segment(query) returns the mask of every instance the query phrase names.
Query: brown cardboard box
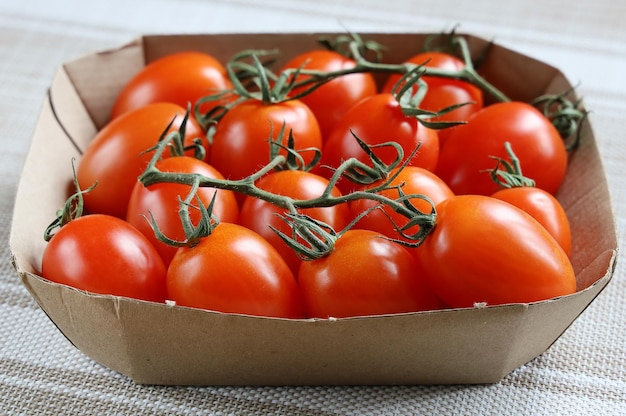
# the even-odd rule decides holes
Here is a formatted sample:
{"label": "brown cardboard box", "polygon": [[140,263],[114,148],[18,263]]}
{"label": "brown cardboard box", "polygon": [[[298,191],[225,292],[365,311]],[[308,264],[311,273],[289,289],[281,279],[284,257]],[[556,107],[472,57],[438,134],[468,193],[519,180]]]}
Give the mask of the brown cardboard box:
{"label": "brown cardboard box", "polygon": [[[300,51],[315,47],[316,34],[246,34],[236,35],[146,36],[118,49],[93,54],[62,65],[53,80],[36,127],[17,194],[10,241],[14,264],[25,286],[61,332],[86,355],[140,383],[195,385],[266,385],[484,383],[497,382],[507,374],[545,351],[567,328],[610,281],[617,257],[616,231],[605,177],[591,126],[585,123],[581,147],[572,155],[568,174],[559,196],[571,220],[573,239],[572,261],[578,278],[578,294],[539,303],[333,320],[287,320],[231,315],[91,294],[45,281],[37,275],[44,246],[42,233],[68,195],[72,175],[70,157],[78,158],[97,130],[105,124],[114,99],[124,83],[146,63],[158,57],[182,49],[205,50],[225,62],[234,52],[250,48],[279,48],[286,59]],[[483,75],[512,98],[527,101],[545,92],[560,93],[571,86],[557,69],[497,45],[493,47],[481,68]],[[398,63],[420,50],[424,34],[368,34],[363,36],[387,44],[386,61]],[[486,44],[484,40],[469,36],[471,50],[477,54]]]}

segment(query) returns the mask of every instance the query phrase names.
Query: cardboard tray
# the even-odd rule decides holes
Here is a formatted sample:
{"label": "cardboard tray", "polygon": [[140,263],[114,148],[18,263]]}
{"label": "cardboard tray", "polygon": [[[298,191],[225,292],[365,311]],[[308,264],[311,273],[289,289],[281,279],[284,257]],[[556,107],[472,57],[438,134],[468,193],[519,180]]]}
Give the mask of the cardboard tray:
{"label": "cardboard tray", "polygon": [[[17,192],[10,242],[14,266],[29,292],[67,339],[86,355],[105,366],[130,377],[138,383],[172,385],[356,385],[493,383],[546,350],[610,282],[617,258],[617,237],[607,185],[590,123],[585,124],[580,148],[572,155],[567,177],[558,196],[571,220],[573,239],[572,259],[578,282],[577,294],[538,303],[332,320],[288,320],[226,314],[93,294],[49,282],[37,276],[45,243],[41,234],[69,193],[72,176],[70,158],[79,156],[99,128],[105,124],[115,96],[123,86],[145,63],[171,52],[186,49],[205,50],[225,62],[236,52],[248,48],[280,49],[284,60],[303,50],[314,48],[319,34],[297,34],[264,34],[145,36],[119,48],[89,55],[62,65],[54,77],[38,121]],[[557,69],[494,44],[481,68],[483,75],[512,98],[527,101],[545,92],[560,93],[572,86]],[[388,46],[385,57],[388,62],[400,62],[421,50],[425,34],[368,34],[364,36]],[[488,42],[468,35],[472,52],[478,54]]]}

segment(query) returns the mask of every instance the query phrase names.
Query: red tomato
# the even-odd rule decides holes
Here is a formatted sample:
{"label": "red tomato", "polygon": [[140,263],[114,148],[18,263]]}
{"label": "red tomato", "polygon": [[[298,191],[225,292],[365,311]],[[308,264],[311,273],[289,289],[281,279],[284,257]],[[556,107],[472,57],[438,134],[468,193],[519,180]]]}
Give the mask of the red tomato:
{"label": "red tomato", "polygon": [[418,264],[409,251],[399,244],[384,238],[381,234],[368,230],[350,229],[338,239],[333,250],[328,256],[302,263],[298,278],[308,317],[320,318],[362,316],[401,313],[438,309],[443,305],[430,288],[419,271]]}
{"label": "red tomato", "polygon": [[209,236],[202,239],[196,246],[180,248],[170,263],[167,274],[168,298],[180,305],[223,312],[282,318],[302,318],[304,314],[297,283],[288,266],[273,247],[259,235],[240,225],[228,223],[220,223]]}
{"label": "red tomato", "polygon": [[551,235],[531,216],[510,204],[488,196],[474,195],[462,195],[447,199],[437,206],[438,217],[435,229],[414,252],[433,289],[446,304],[452,307],[472,307],[476,302],[491,305],[534,302],[574,293],[576,289],[575,274],[567,255]]}
{"label": "red tomato", "polygon": [[94,293],[115,295],[156,302],[164,302],[166,293],[166,269],[158,253],[148,240],[136,229],[121,219],[105,215],[94,214],[80,217],[69,222],[60,229],[46,245],[42,260],[42,276],[51,281]]}
{"label": "red tomato", "polygon": [[[269,226],[274,227],[287,235],[291,235],[291,229],[278,215],[286,212],[286,210],[263,200],[250,196],[245,199],[241,209],[240,224],[255,231],[271,243],[286,261],[295,276],[300,266],[301,260],[294,250],[289,247]],[[280,195],[285,195],[295,199],[312,199],[321,196],[328,184],[328,180],[312,173],[303,171],[287,170],[272,173],[260,179],[256,184],[260,189]],[[300,210],[300,212],[313,218],[322,221],[331,226],[334,230],[339,231],[348,225],[351,219],[350,212],[346,203],[334,206],[305,209]],[[336,197],[341,195],[336,187],[331,194]]]}
{"label": "red tomato", "polygon": [[[419,151],[414,155],[409,164],[413,166],[418,166],[432,171],[436,168],[439,151],[439,143],[437,132],[420,124],[416,118],[411,116],[405,116],[402,112],[399,102],[390,94],[376,94],[362,100],[348,110],[344,115],[335,125],[324,146],[320,164],[336,168],[344,161],[350,158],[355,158],[367,164],[370,159],[354,138],[353,133],[368,145],[373,145],[393,141],[397,142],[403,148],[405,160],[421,143]],[[374,153],[387,164],[392,163],[396,156],[394,148],[373,148]],[[344,194],[354,189],[355,185],[346,180],[342,180],[337,183],[339,188]],[[320,169],[316,172],[329,177],[328,170]]]}
{"label": "red tomato", "polygon": [[[470,116],[483,107],[483,94],[481,90],[469,82],[440,77],[426,75],[421,77],[428,85],[427,93],[420,104],[420,108],[431,111],[439,111],[454,104],[471,103],[432,119],[430,121],[467,121]],[[461,71],[465,65],[463,61],[452,55],[441,52],[422,52],[410,58],[406,61],[418,65],[425,63],[424,67],[436,68],[451,71]],[[386,92],[391,92],[394,86],[401,78],[400,74],[391,74],[381,91]],[[441,146],[446,141],[453,128],[438,130]]]}
{"label": "red tomato", "polygon": [[[194,105],[199,98],[232,88],[224,66],[212,56],[204,53],[192,51],[185,51],[165,56],[150,63],[139,72],[127,83],[119,94],[114,104],[110,118],[114,119],[125,112],[142,107],[148,104],[159,102],[167,102],[174,103],[186,108],[188,104]],[[211,105],[201,108],[207,112]]]}
{"label": "red tomato", "polygon": [[493,157],[505,159],[508,157],[504,143],[508,141],[514,149],[526,176],[535,180],[536,186],[553,194],[558,190],[565,176],[568,160],[566,148],[558,132],[548,119],[532,106],[521,102],[504,102],[488,106],[473,115],[466,124],[455,127],[439,154],[439,161],[435,172],[447,183],[455,194],[475,194],[490,195],[498,189],[498,185],[494,183],[487,172],[493,168]]}
{"label": "red tomato", "polygon": [[[335,78],[306,95],[300,98],[314,113],[319,123],[322,137],[326,138],[336,121],[354,104],[366,97],[377,93],[376,81],[371,73],[356,73]],[[282,67],[281,71],[290,68],[298,68],[302,67],[308,70],[331,71],[338,71],[353,68],[357,65],[354,60],[334,51],[320,49],[306,52],[294,57]],[[292,91],[292,95],[302,92],[310,86],[306,86]],[[311,76],[301,75],[296,78],[298,82],[303,81]]]}
{"label": "red tomato", "polygon": [[[210,163],[228,179],[240,179],[248,176],[260,169],[270,161],[270,138],[277,136],[284,122],[286,126],[283,144],[287,145],[287,138],[290,128],[293,133],[296,150],[312,147],[321,149],[322,141],[318,123],[310,109],[299,100],[292,100],[280,103],[266,104],[258,100],[252,99],[237,105],[229,110],[218,123],[211,148]],[[306,163],[310,162],[314,156],[311,152],[303,154]],[[287,154],[282,150],[280,154]]]}
{"label": "red tomato", "polygon": [[[170,182],[157,183],[147,187],[137,180],[131,195],[128,206],[127,221],[141,231],[153,244],[160,254],[167,266],[178,248],[162,242],[157,239],[153,230],[146,218],[150,218],[150,212],[158,224],[160,230],[169,238],[180,241],[185,240],[185,234],[178,214],[179,208],[179,198],[183,200],[187,197],[191,187],[187,185]],[[215,200],[212,213],[222,222],[237,222],[239,217],[239,208],[233,191],[225,190],[218,190],[207,187],[200,187],[195,194],[200,198],[204,206],[208,206],[215,194]],[[211,178],[224,179],[216,169],[204,162],[190,156],[180,156],[163,159],[157,162],[156,166],[160,171],[190,174],[195,173]],[[200,210],[190,208],[189,213],[192,223],[197,224],[200,219]]]}
{"label": "red tomato", "polygon": [[495,192],[492,197],[508,202],[528,213],[547,229],[550,234],[554,237],[565,252],[569,256],[571,252],[571,232],[568,218],[563,207],[557,199],[551,194],[541,189],[534,187],[529,187],[523,186],[504,189]]}
{"label": "red tomato", "polygon": [[[143,153],[158,143],[160,136],[171,121],[175,119],[170,131],[178,129],[184,117],[186,110],[178,105],[169,103],[156,103],[129,112],[112,121],[99,131],[85,151],[77,168],[77,178],[81,188],[85,189],[97,182],[97,186],[83,196],[86,210],[91,213],[101,213],[125,218],[130,195],[139,175],[143,172],[152,156],[152,152]],[[191,117],[186,124],[186,145],[192,144],[192,139],[205,136],[201,128]],[[165,156],[170,154],[166,151]]]}
{"label": "red tomato", "polygon": [[[404,195],[419,194],[429,197],[435,205],[454,195],[447,185],[438,177],[426,169],[414,166],[405,166],[390,183],[390,187],[401,185]],[[381,209],[376,209],[371,211],[357,222],[357,227],[376,231],[390,238],[399,239],[410,241],[399,234],[394,227],[394,223],[400,228],[409,222],[406,217],[396,212],[390,207],[386,205]],[[350,202],[349,206],[353,217],[377,205],[375,201],[367,199],[358,199]],[[424,213],[430,213],[433,207],[425,200],[417,198],[411,198],[411,204]],[[392,199],[397,199],[401,196],[397,188],[383,190],[378,193]],[[410,228],[406,233],[416,232],[417,229]],[[380,185],[383,181],[379,181],[368,188]],[[391,171],[390,176],[395,175],[399,169]]]}

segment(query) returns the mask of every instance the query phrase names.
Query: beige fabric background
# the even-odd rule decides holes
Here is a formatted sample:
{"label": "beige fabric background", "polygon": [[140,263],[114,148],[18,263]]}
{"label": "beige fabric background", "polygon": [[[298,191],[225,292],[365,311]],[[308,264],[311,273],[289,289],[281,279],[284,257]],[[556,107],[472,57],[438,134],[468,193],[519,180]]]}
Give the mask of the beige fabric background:
{"label": "beige fabric background", "polygon": [[329,387],[143,387],[91,361],[69,344],[28,295],[11,266],[7,242],[16,185],[45,91],[58,64],[84,54],[124,43],[143,33],[293,31],[442,31],[459,24],[463,31],[486,37],[557,66],[575,83],[579,82],[605,164],[622,245],[626,214],[625,174],[626,152],[626,24],[626,2],[611,0],[475,1],[343,0],[291,1],[287,0],[239,1],[165,0],[107,1],[74,0],[26,0],[0,3],[0,237],[2,241],[0,269],[0,415],[157,415],[164,414],[267,415],[398,415],[421,414],[626,415],[626,277],[621,259],[613,279],[606,290],[547,352],[492,386]]}

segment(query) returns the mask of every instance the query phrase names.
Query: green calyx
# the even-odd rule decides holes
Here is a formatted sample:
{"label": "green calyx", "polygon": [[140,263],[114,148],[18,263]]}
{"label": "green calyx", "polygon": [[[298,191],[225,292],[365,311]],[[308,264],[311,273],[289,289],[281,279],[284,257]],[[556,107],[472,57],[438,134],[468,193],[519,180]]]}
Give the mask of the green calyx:
{"label": "green calyx", "polygon": [[573,150],[578,147],[581,139],[582,130],[582,126],[588,116],[588,112],[582,108],[582,99],[577,99],[573,102],[567,97],[573,91],[569,90],[559,94],[549,94],[543,95],[533,100],[531,104],[541,111],[546,118],[551,121],[563,139],[568,150]]}
{"label": "green calyx", "polygon": [[66,201],[63,207],[57,211],[55,219],[46,228],[44,232],[44,240],[49,241],[53,237],[57,230],[61,228],[71,221],[82,216],[84,212],[84,203],[83,194],[91,191],[98,184],[95,183],[85,190],[80,189],[80,186],[77,179],[75,165],[75,158],[72,159],[73,181],[76,190]]}
{"label": "green calyx", "polygon": [[522,172],[521,164],[518,158],[515,154],[509,141],[504,143],[505,147],[510,160],[507,160],[493,156],[490,156],[497,161],[496,165],[493,169],[489,171],[490,176],[494,183],[503,188],[528,187],[534,187],[536,182],[532,179],[524,176]]}

